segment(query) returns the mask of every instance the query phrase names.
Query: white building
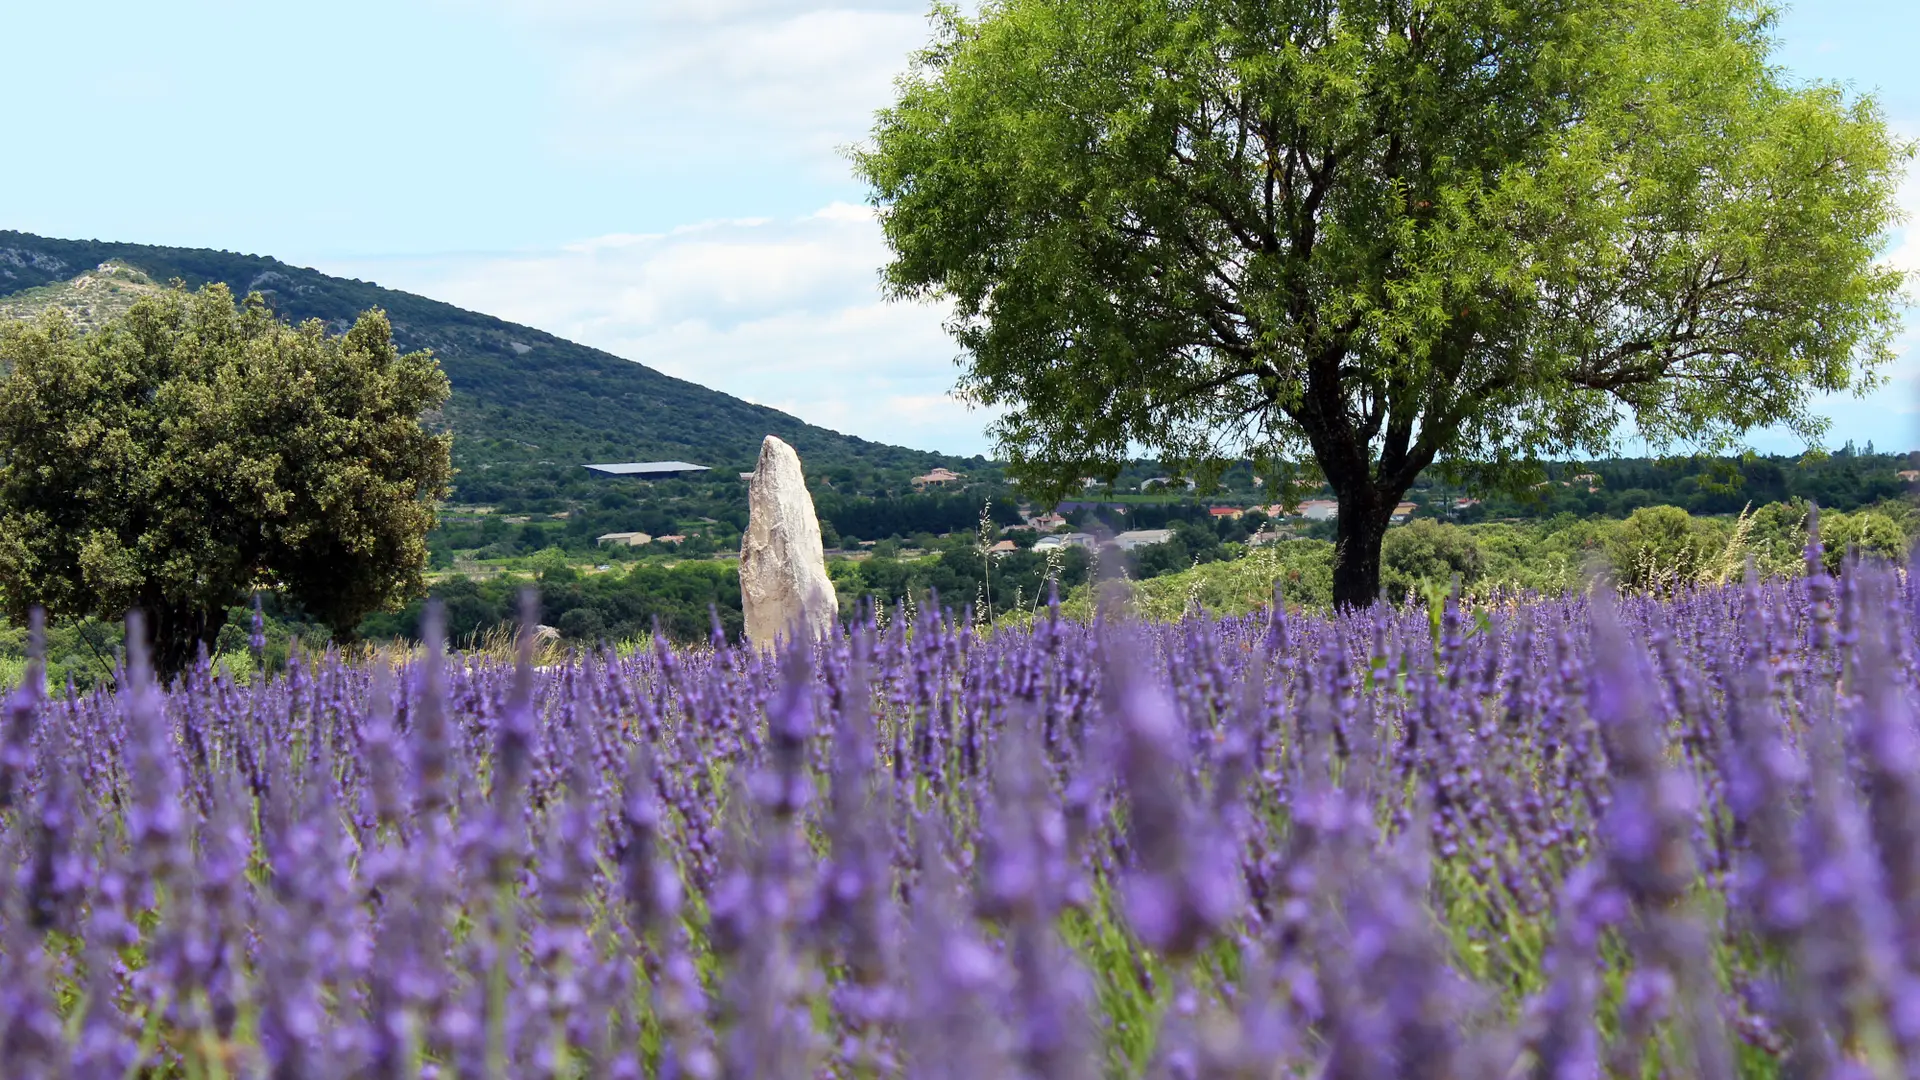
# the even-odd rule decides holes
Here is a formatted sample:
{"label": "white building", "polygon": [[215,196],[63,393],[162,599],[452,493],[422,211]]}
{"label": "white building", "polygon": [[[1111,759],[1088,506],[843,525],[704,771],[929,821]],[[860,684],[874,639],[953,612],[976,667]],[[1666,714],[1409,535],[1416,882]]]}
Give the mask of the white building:
{"label": "white building", "polygon": [[642,462],[583,465],[587,469],[603,476],[630,477],[653,480],[688,476],[709,471],[709,467],[681,461]]}
{"label": "white building", "polygon": [[1173,538],[1173,531],[1169,529],[1147,529],[1122,532],[1113,538],[1113,544],[1123,551],[1132,551],[1138,548],[1167,542]]}
{"label": "white building", "polygon": [[1044,551],[1053,548],[1078,547],[1093,551],[1097,546],[1097,538],[1091,534],[1082,532],[1046,535],[1039,538],[1034,545],[1034,551]]}

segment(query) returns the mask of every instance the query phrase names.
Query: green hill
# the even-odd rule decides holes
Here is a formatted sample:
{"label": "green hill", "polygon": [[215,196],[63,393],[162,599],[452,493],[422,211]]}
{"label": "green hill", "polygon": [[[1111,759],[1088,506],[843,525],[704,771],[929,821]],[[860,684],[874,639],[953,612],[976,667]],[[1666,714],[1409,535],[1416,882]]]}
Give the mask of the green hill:
{"label": "green hill", "polygon": [[361,311],[377,306],[387,311],[403,349],[432,348],[454,387],[443,420],[456,435],[454,455],[462,489],[529,485],[567,482],[585,462],[680,459],[728,470],[750,468],[764,434],[776,434],[797,448],[811,470],[848,469],[862,473],[925,469],[957,459],[847,436],[534,329],[364,281],[338,278],[269,258],[214,250],[52,239],[0,229],[0,317],[24,317],[56,304],[90,325],[130,303],[141,289],[180,278],[190,286],[223,281],[237,294],[263,292],[280,314],[296,322],[314,317],[343,330]]}
{"label": "green hill", "polygon": [[0,320],[35,318],[49,309],[58,308],[84,330],[93,330],[113,318],[123,314],[141,297],[161,292],[164,288],[139,270],[116,261],[110,261],[68,280],[35,287],[0,297]]}

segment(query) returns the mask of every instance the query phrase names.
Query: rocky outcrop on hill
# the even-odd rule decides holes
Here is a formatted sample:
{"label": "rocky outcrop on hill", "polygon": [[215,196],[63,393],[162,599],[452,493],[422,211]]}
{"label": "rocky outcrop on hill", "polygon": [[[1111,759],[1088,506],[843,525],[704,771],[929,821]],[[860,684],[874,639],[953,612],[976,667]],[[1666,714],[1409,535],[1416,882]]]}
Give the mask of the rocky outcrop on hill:
{"label": "rocky outcrop on hill", "polygon": [[[81,331],[91,331],[109,320],[124,314],[140,298],[163,291],[161,286],[139,270],[117,262],[107,262],[69,280],[0,297],[0,321],[36,319],[51,309],[60,309]],[[0,257],[8,253],[0,249]]]}
{"label": "rocky outcrop on hill", "polygon": [[739,571],[747,638],[756,646],[769,647],[778,639],[801,635],[817,640],[830,632],[838,612],[837,594],[825,568],[822,536],[798,456],[788,444],[773,435],[765,437],[749,489],[749,522],[743,538]]}

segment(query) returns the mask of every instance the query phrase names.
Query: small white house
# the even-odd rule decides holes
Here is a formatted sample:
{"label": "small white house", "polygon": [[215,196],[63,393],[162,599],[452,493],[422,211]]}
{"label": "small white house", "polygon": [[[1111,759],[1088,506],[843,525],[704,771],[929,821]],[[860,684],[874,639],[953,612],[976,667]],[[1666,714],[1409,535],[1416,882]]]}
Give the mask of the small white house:
{"label": "small white house", "polygon": [[652,535],[642,532],[617,532],[600,535],[596,539],[597,544],[601,546],[644,546],[653,540]]}
{"label": "small white house", "polygon": [[1054,534],[1042,536],[1035,543],[1034,550],[1043,552],[1053,548],[1076,547],[1091,550],[1097,547],[1097,538],[1091,534],[1082,532],[1074,532],[1065,534]]}
{"label": "small white house", "polygon": [[1164,543],[1172,539],[1173,531],[1169,529],[1146,529],[1142,530],[1131,530],[1117,534],[1111,542],[1123,551],[1132,551],[1138,548]]}

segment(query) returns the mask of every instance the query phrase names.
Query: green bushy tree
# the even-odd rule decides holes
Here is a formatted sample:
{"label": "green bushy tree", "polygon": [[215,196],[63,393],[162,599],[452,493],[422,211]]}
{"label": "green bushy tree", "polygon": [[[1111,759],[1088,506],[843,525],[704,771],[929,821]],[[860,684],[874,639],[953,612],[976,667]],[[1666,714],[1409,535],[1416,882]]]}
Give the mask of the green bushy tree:
{"label": "green bushy tree", "polygon": [[1398,600],[1410,590],[1429,584],[1447,585],[1457,574],[1463,585],[1471,585],[1482,575],[1485,559],[1473,535],[1464,528],[1421,519],[1387,532],[1382,547],[1383,581],[1390,599]]}
{"label": "green bushy tree", "polygon": [[1312,461],[1340,501],[1333,595],[1342,604],[1371,604],[1379,591],[1381,546],[1394,505],[1430,465],[1485,488],[1526,489],[1548,455],[1609,452],[1626,416],[1649,442],[1725,448],[1752,426],[1778,424],[1818,440],[1817,393],[1864,388],[1890,354],[1904,276],[1876,259],[1898,215],[1895,193],[1910,146],[1893,137],[1873,101],[1788,78],[1771,58],[1772,8],[1745,0],[1353,0],[998,0],[973,18],[943,7],[938,30],[858,157],[895,257],[885,273],[895,295],[946,298],[964,358],[963,393],[1004,410],[994,432],[1025,491],[1063,494],[1088,475],[1112,478],[1138,448],[1195,473],[1250,456],[1271,479],[1273,462]]}
{"label": "green bushy tree", "polygon": [[224,285],[189,293],[183,287],[139,301],[124,315],[83,336],[59,314],[0,328],[0,566],[0,604],[17,621],[36,605],[55,615],[117,619],[133,608],[146,613],[158,670],[171,675],[187,665],[201,646],[211,649],[232,608],[256,588],[277,589],[344,640],[369,612],[396,606],[422,591],[428,532],[448,485],[450,438],[425,431],[420,417],[447,400],[448,382],[429,353],[399,354],[384,313],[371,310],[339,337],[314,320],[294,328],[276,319],[258,295],[238,306]]}
{"label": "green bushy tree", "polygon": [[1654,588],[1697,581],[1714,557],[1725,548],[1725,537],[1711,520],[1695,519],[1682,508],[1670,506],[1653,506],[1635,510],[1607,536],[1607,553],[1620,583],[1634,589]]}
{"label": "green bushy tree", "polygon": [[1824,564],[1830,573],[1838,573],[1850,550],[1856,550],[1863,558],[1893,560],[1903,559],[1909,552],[1909,530],[1902,517],[1887,511],[1868,509],[1848,514],[1822,514],[1820,522]]}
{"label": "green bushy tree", "polygon": [[[1912,507],[1891,503],[1844,513],[1821,510],[1820,523],[1824,565],[1829,572],[1838,574],[1850,548],[1858,550],[1864,557],[1896,560],[1906,557],[1917,528]],[[1795,576],[1803,571],[1810,507],[1805,500],[1793,499],[1765,505],[1751,512],[1746,549],[1761,574]]]}

